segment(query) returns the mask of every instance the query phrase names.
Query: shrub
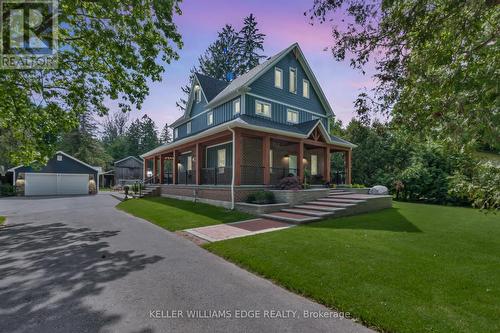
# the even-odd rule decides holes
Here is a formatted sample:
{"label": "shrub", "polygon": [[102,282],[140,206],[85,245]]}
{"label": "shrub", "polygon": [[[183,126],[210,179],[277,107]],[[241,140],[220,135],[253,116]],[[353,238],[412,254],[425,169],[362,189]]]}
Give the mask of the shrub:
{"label": "shrub", "polygon": [[13,186],[9,184],[0,184],[0,196],[11,196],[15,195],[15,190],[14,186]]}
{"label": "shrub", "polygon": [[249,194],[246,201],[247,203],[262,204],[271,204],[275,203],[275,198],[273,193],[268,191],[261,190],[253,193]]}
{"label": "shrub", "polygon": [[92,179],[91,181],[90,179],[88,185],[89,191],[90,194],[95,194],[97,193],[97,189],[95,181]]}
{"label": "shrub", "polygon": [[288,176],[281,179],[278,185],[278,188],[282,190],[299,190],[302,188],[298,178],[292,174]]}
{"label": "shrub", "polygon": [[364,188],[366,187],[362,184],[352,184],[352,186],[350,187],[355,188]]}
{"label": "shrub", "polygon": [[473,207],[482,209],[483,210],[492,210],[497,211],[500,207],[500,168],[496,167],[490,162],[485,163],[481,163],[473,170],[472,177],[468,177],[463,174],[458,172],[450,177],[450,187],[449,194],[458,200],[463,202],[465,201],[470,203]]}

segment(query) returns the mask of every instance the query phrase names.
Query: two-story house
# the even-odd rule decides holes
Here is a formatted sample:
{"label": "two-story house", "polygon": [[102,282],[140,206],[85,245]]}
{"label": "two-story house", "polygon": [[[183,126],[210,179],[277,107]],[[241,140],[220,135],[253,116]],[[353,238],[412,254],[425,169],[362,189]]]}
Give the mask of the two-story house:
{"label": "two-story house", "polygon": [[251,190],[275,185],[284,177],[290,174],[297,175],[302,182],[306,176],[311,183],[323,183],[331,181],[331,153],[343,152],[345,164],[342,181],[349,184],[351,180],[351,155],[353,144],[328,133],[328,118],[334,113],[297,42],[229,83],[211,78],[201,74],[195,74],[191,87],[191,92],[184,115],[172,124],[174,140],[142,155],[144,162],[145,179],[162,184],[162,194],[183,197],[195,196],[209,200],[228,201],[242,201]]}

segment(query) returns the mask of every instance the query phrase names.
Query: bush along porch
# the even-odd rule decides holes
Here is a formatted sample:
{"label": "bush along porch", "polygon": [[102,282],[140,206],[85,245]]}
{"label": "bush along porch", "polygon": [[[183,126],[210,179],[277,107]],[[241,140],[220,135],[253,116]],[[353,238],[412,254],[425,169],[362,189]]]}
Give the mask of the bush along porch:
{"label": "bush along porch", "polygon": [[[304,189],[316,185],[321,186],[332,183],[351,184],[351,157],[354,144],[332,135],[327,131],[328,121],[334,114],[314,74],[311,70],[298,44],[293,44],[243,75],[228,83],[196,73],[192,79],[191,92],[184,115],[172,124],[174,141],[158,147],[142,155],[144,162],[144,180],[152,189],[148,193],[175,198],[194,200],[234,208],[236,202],[244,202],[250,194],[263,189],[276,188],[284,178],[295,178]],[[331,169],[332,154],[339,154],[344,162],[341,168]]]}

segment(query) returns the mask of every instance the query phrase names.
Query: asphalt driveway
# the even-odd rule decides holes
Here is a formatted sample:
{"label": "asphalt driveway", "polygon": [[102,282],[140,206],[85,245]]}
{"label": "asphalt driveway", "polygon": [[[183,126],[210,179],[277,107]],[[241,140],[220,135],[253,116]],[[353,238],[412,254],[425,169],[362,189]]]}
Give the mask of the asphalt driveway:
{"label": "asphalt driveway", "polygon": [[[0,215],[8,216],[7,225],[0,230],[0,332],[261,332],[369,332],[366,328],[347,319],[339,319],[326,308],[294,294],[231,264],[188,241],[147,222],[113,208],[119,201],[107,194],[88,197],[54,198],[34,199],[16,198],[0,199]],[[304,318],[304,310],[312,315],[331,318]],[[191,310],[208,310],[208,312],[188,312]]]}

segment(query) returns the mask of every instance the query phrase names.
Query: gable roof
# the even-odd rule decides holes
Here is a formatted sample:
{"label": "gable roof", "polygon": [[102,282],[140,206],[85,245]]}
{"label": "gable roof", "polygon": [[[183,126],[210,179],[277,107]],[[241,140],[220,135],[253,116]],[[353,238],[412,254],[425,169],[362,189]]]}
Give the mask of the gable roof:
{"label": "gable roof", "polygon": [[[57,151],[52,158],[54,158],[54,156],[61,155],[65,156],[70,159],[80,164],[97,172],[99,172],[99,169],[103,170],[102,169],[101,167],[92,166],[70,155],[62,151]],[[26,167],[23,165],[19,165],[19,166],[9,169],[8,171],[12,172],[19,168],[24,167]]]}
{"label": "gable roof", "polygon": [[288,54],[293,51],[299,62],[302,66],[306,74],[310,80],[313,88],[317,94],[320,101],[326,111],[333,115],[334,115],[333,111],[326,97],[308,63],[298,43],[295,43],[277,54],[271,57],[263,63],[256,66],[246,73],[238,77],[234,80],[221,92],[207,104],[207,108],[212,108],[248,90],[250,85],[268,70],[273,67]]}
{"label": "gable roof", "polygon": [[228,82],[216,79],[213,78],[200,73],[195,73],[202,90],[208,102],[209,102],[222,91],[228,86]]}
{"label": "gable roof", "polygon": [[208,103],[217,95],[226,88],[229,83],[224,81],[213,78],[200,73],[195,72],[191,83],[190,90],[191,92],[188,99],[183,115],[173,122],[169,127],[174,127],[184,122],[189,120],[192,106],[194,98],[193,90],[196,82],[200,85],[201,91]]}
{"label": "gable roof", "polygon": [[137,161],[141,163],[143,163],[143,160],[138,158],[134,156],[128,156],[126,157],[114,162],[113,164],[119,163],[131,158],[136,160]]}

